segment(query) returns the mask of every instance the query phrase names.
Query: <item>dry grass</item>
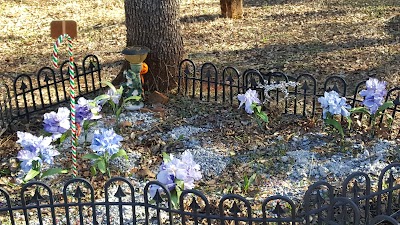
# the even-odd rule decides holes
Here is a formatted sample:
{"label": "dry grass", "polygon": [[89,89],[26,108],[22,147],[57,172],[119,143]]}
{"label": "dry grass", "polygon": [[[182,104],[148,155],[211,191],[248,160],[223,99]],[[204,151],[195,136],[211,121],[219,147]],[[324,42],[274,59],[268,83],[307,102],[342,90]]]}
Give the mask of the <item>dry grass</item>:
{"label": "dry grass", "polygon": [[[105,68],[110,77],[115,76],[112,72],[108,71],[109,68],[116,67],[116,63],[122,59],[120,52],[125,44],[125,35],[123,1],[105,1],[101,0],[93,1],[73,1],[69,0],[57,1],[31,0],[33,1],[10,1],[0,1],[0,21],[7,21],[0,25],[1,34],[0,39],[2,40],[1,44],[2,54],[0,58],[3,63],[0,66],[0,75],[11,78],[20,73],[35,73],[41,66],[51,66],[50,56],[51,56],[53,40],[50,36],[50,22],[54,20],[72,19],[77,21],[78,25],[78,37],[73,45],[76,61],[80,62],[86,54],[94,54],[98,56],[103,64],[108,65]],[[64,48],[60,49],[60,59],[66,59],[66,44]]]}
{"label": "dry grass", "polygon": [[[400,84],[400,69],[397,65],[400,59],[399,20],[400,3],[396,0],[253,0],[245,1],[245,19],[235,20],[219,18],[219,0],[181,0],[181,20],[185,47],[188,57],[198,63],[209,61],[217,64],[219,68],[229,65],[237,67],[242,71],[248,68],[274,68],[292,74],[307,72],[323,77],[333,74],[342,74],[351,84],[355,80],[360,80],[372,75],[385,79],[392,86]],[[53,40],[49,36],[49,25],[52,20],[71,19],[78,21],[78,38],[74,45],[75,59],[79,61],[87,54],[96,54],[104,65],[105,73],[110,79],[117,75],[122,58],[119,52],[125,47],[124,5],[122,0],[110,1],[101,0],[91,1],[81,1],[63,0],[59,1],[27,0],[14,1],[2,0],[0,4],[0,22],[1,38],[0,76],[11,78],[20,73],[35,73],[41,66],[49,66]],[[62,56],[66,56],[66,50],[62,51]]]}
{"label": "dry grass", "polygon": [[230,20],[218,18],[218,1],[204,1],[188,2],[184,4],[182,12],[185,43],[189,50],[189,57],[197,62],[212,61],[224,66],[231,65],[239,67],[242,71],[246,68],[255,67],[275,68],[290,74],[296,74],[307,72],[323,77],[334,74],[341,74],[351,81],[364,79],[371,74],[389,81],[392,86],[400,84],[400,71],[396,63],[400,59],[399,24],[395,17],[400,8],[400,3],[395,1],[354,1],[332,0],[306,1],[298,0],[276,1],[245,1],[245,18],[241,20]]}

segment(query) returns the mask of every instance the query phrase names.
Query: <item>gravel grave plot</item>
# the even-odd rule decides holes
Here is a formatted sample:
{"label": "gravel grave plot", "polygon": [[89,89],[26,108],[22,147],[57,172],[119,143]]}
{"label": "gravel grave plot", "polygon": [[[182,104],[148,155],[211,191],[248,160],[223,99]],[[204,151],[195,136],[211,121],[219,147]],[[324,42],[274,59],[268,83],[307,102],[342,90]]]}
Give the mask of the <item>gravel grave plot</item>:
{"label": "gravel grave plot", "polygon": [[[353,172],[360,171],[368,173],[372,178],[372,185],[376,184],[377,173],[393,160],[397,158],[400,151],[399,140],[392,140],[378,139],[367,142],[355,139],[346,139],[346,149],[337,149],[337,144],[328,133],[316,131],[321,128],[316,126],[315,131],[297,132],[286,136],[285,131],[263,133],[254,121],[246,115],[239,123],[217,113],[208,115],[221,122],[217,124],[195,122],[193,118],[186,119],[179,123],[175,112],[171,111],[165,118],[156,117],[154,113],[130,112],[123,113],[120,118],[121,124],[129,121],[128,127],[119,128],[125,140],[123,146],[128,155],[128,159],[118,158],[111,162],[112,173],[116,176],[125,176],[131,181],[135,188],[135,201],[140,202],[144,200],[143,189],[147,182],[154,179],[158,172],[161,161],[160,154],[165,151],[173,154],[179,158],[181,153],[187,150],[192,153],[194,159],[201,167],[203,178],[195,187],[201,191],[212,201],[218,201],[222,195],[230,193],[240,194],[257,203],[272,195],[281,195],[289,197],[296,202],[300,202],[308,186],[319,180],[324,180],[337,185],[347,176]],[[78,151],[82,155],[92,152],[89,147],[92,138],[90,134],[96,129],[113,127],[116,123],[114,116],[104,116],[96,125],[90,128],[86,143],[82,134],[79,140],[80,145]],[[95,188],[103,191],[96,191],[96,202],[104,201],[104,183],[108,178],[98,175],[94,177],[89,174],[90,161],[81,161],[80,171],[83,171],[83,177],[91,181]],[[55,165],[61,167],[69,165],[70,149],[70,140],[66,140],[59,148],[61,156],[56,158]],[[71,176],[55,175],[42,180],[51,186],[53,190],[61,192],[64,183]],[[246,193],[240,189],[244,175],[249,175],[257,173],[257,179],[250,187],[250,191]],[[124,224],[132,224],[132,207],[123,206],[123,212]],[[106,224],[106,213],[103,207],[99,207],[96,212],[100,224]],[[136,218],[138,222],[144,220],[144,207],[136,206]],[[23,171],[17,171],[13,177],[15,185],[22,185]],[[235,130],[235,134],[230,136],[231,131],[226,132],[227,127],[231,129],[231,124],[243,126]],[[111,185],[109,193],[111,197],[116,192],[118,185]],[[110,215],[119,215],[118,207],[111,207]],[[119,224],[118,216],[112,218],[112,224]],[[236,114],[243,116],[240,112],[234,112],[232,117],[236,119]],[[22,213],[17,213],[15,218],[22,218]],[[64,224],[65,220],[59,220],[57,224]],[[254,214],[260,214],[260,210],[254,210]],[[150,218],[155,216],[154,212],[150,212]],[[167,106],[169,110],[174,107],[174,102],[171,106]],[[90,216],[85,223],[91,223]],[[76,210],[71,213],[71,219],[75,214]],[[163,218],[167,220],[168,216],[163,214]],[[152,223],[158,222],[152,218]],[[288,129],[293,132],[293,127]],[[36,216],[32,213],[32,219]]]}

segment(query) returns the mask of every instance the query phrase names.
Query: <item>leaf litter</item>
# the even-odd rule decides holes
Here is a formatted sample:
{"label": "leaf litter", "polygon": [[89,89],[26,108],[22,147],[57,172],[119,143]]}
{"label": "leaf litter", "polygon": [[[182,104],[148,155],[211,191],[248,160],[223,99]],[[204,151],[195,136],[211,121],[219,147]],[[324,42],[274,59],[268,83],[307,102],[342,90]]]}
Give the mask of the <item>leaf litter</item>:
{"label": "leaf litter", "polygon": [[[399,38],[399,19],[400,4],[395,1],[368,1],[322,0],[317,1],[301,0],[253,0],[245,2],[245,15],[243,20],[219,19],[219,2],[210,0],[181,0],[181,26],[187,56],[198,65],[205,62],[214,62],[219,70],[226,66],[235,66],[241,71],[250,68],[274,69],[294,76],[306,72],[315,75],[319,81],[331,75],[342,75],[350,86],[370,76],[375,76],[388,82],[389,87],[400,86],[400,69],[398,65],[400,49]],[[123,173],[115,171],[115,175],[130,175],[137,173],[140,179],[153,179],[161,161],[160,152],[179,152],[186,145],[218,148],[216,153],[234,158],[225,171],[211,179],[204,180],[198,188],[218,199],[219,194],[236,193],[243,194],[242,183],[244,175],[259,174],[248,192],[255,198],[263,198],[273,193],[271,187],[287,187],[288,158],[283,158],[290,149],[288,145],[293,139],[313,131],[320,132],[322,125],[319,119],[300,119],[295,116],[285,115],[273,117],[271,124],[265,129],[259,128],[249,116],[231,106],[200,102],[178,97],[172,97],[165,115],[156,125],[148,130],[134,130],[128,127],[123,129],[126,141],[123,146],[141,153],[140,166]],[[0,1],[0,21],[8,21],[0,25],[1,50],[0,78],[10,85],[13,78],[22,73],[34,74],[41,66],[49,66],[53,40],[49,36],[49,25],[52,20],[69,18],[78,21],[78,38],[74,44],[74,53],[77,60],[88,54],[96,54],[103,65],[103,73],[109,81],[118,74],[123,58],[120,52],[126,44],[123,1],[64,1]],[[15,145],[16,135],[5,133],[0,140],[2,164],[0,170],[2,177],[0,184],[11,192],[19,191],[14,177],[7,176],[19,147]],[[195,133],[193,137],[183,140],[178,137],[166,140],[159,134],[174,130],[179,125],[213,128],[212,131]],[[316,147],[313,151],[329,155],[341,151],[332,138],[325,138],[327,149]],[[82,163],[85,175],[98,187],[103,187],[105,178],[101,176],[91,177],[85,172],[90,168]],[[365,149],[374,144],[374,140],[360,140]],[[50,183],[57,184],[69,177],[60,177]],[[36,129],[33,124],[20,128],[24,130]],[[60,58],[67,58],[66,51],[60,51]],[[309,181],[298,187],[303,192]],[[396,150],[392,150],[393,158],[397,156]],[[364,134],[357,132],[354,136],[359,137]]]}

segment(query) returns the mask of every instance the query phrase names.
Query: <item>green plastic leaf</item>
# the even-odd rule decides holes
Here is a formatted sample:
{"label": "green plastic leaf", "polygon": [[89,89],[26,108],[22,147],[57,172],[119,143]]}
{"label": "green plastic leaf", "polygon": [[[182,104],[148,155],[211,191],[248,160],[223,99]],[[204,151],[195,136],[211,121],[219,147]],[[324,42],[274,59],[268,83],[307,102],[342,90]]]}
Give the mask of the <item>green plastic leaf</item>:
{"label": "green plastic leaf", "polygon": [[91,154],[87,154],[82,157],[84,159],[91,159],[96,160],[102,157],[94,153],[89,153]]}
{"label": "green plastic leaf", "polygon": [[123,158],[128,159],[126,151],[122,149],[119,150],[119,151],[111,156],[110,160],[112,160],[118,157],[125,157]]}
{"label": "green plastic leaf", "polygon": [[25,182],[26,182],[34,178],[40,174],[40,171],[32,169],[30,170],[28,171],[30,172],[28,172],[23,180]]}
{"label": "green plastic leaf", "polygon": [[343,139],[344,136],[344,132],[342,127],[340,123],[337,121],[333,119],[326,119],[324,120],[326,124],[333,126],[340,134]]}
{"label": "green plastic leaf", "polygon": [[97,167],[99,168],[100,172],[104,174],[106,171],[106,164],[104,160],[98,160],[97,163]]}
{"label": "green plastic leaf", "polygon": [[352,120],[350,116],[348,117],[346,117],[346,118],[348,125],[348,129],[350,129],[351,128]]}
{"label": "green plastic leaf", "polygon": [[378,109],[376,113],[374,114],[379,114],[383,112],[384,111],[389,108],[394,107],[394,103],[392,101],[388,101],[388,102],[383,103]]}
{"label": "green plastic leaf", "polygon": [[72,132],[70,129],[68,130],[64,133],[62,134],[59,140],[60,144],[64,142],[67,137],[71,136]]}
{"label": "green plastic leaf", "polygon": [[97,174],[97,171],[95,166],[91,166],[90,169],[91,175],[94,176]]}
{"label": "green plastic leaf", "polygon": [[96,104],[96,102],[104,100],[107,100],[111,97],[107,94],[103,94],[98,96],[92,101],[95,102]]}
{"label": "green plastic leaf", "polygon": [[178,180],[178,178],[175,182],[176,186],[177,187],[181,190],[184,190],[184,181],[182,180]]}
{"label": "green plastic leaf", "polygon": [[174,208],[177,209],[179,206],[179,200],[178,195],[176,191],[172,191],[170,192],[171,196],[171,202]]}
{"label": "green plastic leaf", "polygon": [[259,112],[255,114],[264,122],[267,123],[269,123],[269,119],[268,115],[264,112]]}
{"label": "green plastic leaf", "polygon": [[116,93],[117,93],[117,89],[115,87],[112,83],[108,81],[103,81],[105,82],[101,82],[107,85],[108,87],[109,85],[110,90],[111,88],[113,92]]}
{"label": "green plastic leaf", "polygon": [[353,108],[349,110],[351,114],[352,113],[361,113],[370,115],[370,113],[368,109],[364,107],[357,107]]}
{"label": "green plastic leaf", "polygon": [[85,120],[83,124],[83,127],[86,132],[90,127],[92,127],[98,123],[95,121]]}
{"label": "green plastic leaf", "polygon": [[165,152],[163,152],[162,155],[164,163],[167,163],[171,161],[171,159],[169,155],[170,154],[168,154]]}
{"label": "green plastic leaf", "polygon": [[255,172],[249,179],[249,184],[252,184],[255,180],[257,175]]}
{"label": "green plastic leaf", "polygon": [[49,169],[42,173],[41,177],[43,177],[41,178],[45,177],[57,174],[64,174],[68,173],[68,170],[60,168],[51,168],[53,169]]}
{"label": "green plastic leaf", "polygon": [[32,169],[35,170],[40,171],[40,164],[38,160],[34,160],[33,162],[32,160]]}
{"label": "green plastic leaf", "polygon": [[123,102],[125,103],[131,100],[138,101],[141,99],[141,96],[131,96],[129,97],[124,99]]}

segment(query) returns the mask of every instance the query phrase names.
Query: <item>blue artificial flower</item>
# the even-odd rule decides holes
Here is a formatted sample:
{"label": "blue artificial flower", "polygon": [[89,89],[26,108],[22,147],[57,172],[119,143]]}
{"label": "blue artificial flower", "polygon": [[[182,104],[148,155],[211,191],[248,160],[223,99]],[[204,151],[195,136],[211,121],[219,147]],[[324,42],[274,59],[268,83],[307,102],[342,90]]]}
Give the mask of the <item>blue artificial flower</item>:
{"label": "blue artificial flower", "polygon": [[104,129],[94,131],[94,136],[90,148],[94,151],[99,155],[103,155],[107,152],[110,156],[116,153],[120,150],[121,145],[120,141],[124,140],[123,139],[120,135],[116,134],[113,129],[109,129],[109,130],[102,128]]}
{"label": "blue artificial flower", "polygon": [[39,156],[39,152],[32,152],[28,150],[22,150],[18,152],[18,156],[17,157],[21,162],[21,164],[20,165],[22,170],[26,173],[30,170],[31,170],[33,165],[33,161],[39,161],[37,162],[41,164],[42,162],[41,158]]}
{"label": "blue artificial flower", "polygon": [[386,82],[380,82],[378,79],[374,78],[370,78],[366,83],[366,90],[362,90],[359,94],[360,94],[360,96],[364,97],[364,101],[362,103],[364,106],[368,108],[371,114],[375,114],[379,107],[384,103],[384,99],[387,93],[386,88]]}
{"label": "blue artificial flower", "polygon": [[30,133],[17,131],[17,135],[18,139],[16,142],[17,143],[19,143],[23,149],[33,152],[37,150],[37,149],[35,146],[36,141],[37,137],[31,134]]}
{"label": "blue artificial flower", "polygon": [[260,104],[262,102],[258,99],[258,95],[256,90],[248,89],[245,94],[238,94],[238,99],[240,102],[239,109],[244,103],[245,105],[245,109],[248,114],[250,114],[254,113],[254,112],[251,106],[254,103]]}
{"label": "blue artificial flower", "polygon": [[58,151],[54,150],[53,146],[51,145],[52,139],[51,137],[44,137],[42,136],[38,137],[33,135],[29,133],[21,132],[18,131],[17,134],[18,138],[17,143],[19,143],[23,149],[19,152],[17,157],[21,162],[21,168],[27,173],[32,167],[32,161],[38,161],[41,165],[42,161],[48,164],[53,164],[53,157],[59,155]]}
{"label": "blue artificial flower", "polygon": [[40,155],[42,160],[46,163],[50,165],[53,164],[54,160],[54,156],[60,155],[59,154],[59,152],[52,148],[45,148],[41,150],[41,155]]}
{"label": "blue artificial flower", "polygon": [[346,98],[344,97],[340,97],[338,93],[335,91],[329,91],[331,92],[326,92],[324,93],[324,97],[320,97],[319,96],[318,101],[321,105],[323,110],[323,118],[326,119],[327,115],[327,113],[330,113],[330,115],[341,115],[347,118],[350,114],[351,113],[347,110],[351,108],[346,102]]}
{"label": "blue artificial flower", "polygon": [[45,131],[50,133],[53,135],[53,139],[57,139],[58,138],[70,128],[70,121],[69,119],[70,115],[70,111],[68,108],[64,107],[60,107],[57,113],[53,111],[49,113],[45,113],[43,122],[44,128]]}

